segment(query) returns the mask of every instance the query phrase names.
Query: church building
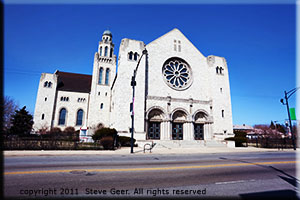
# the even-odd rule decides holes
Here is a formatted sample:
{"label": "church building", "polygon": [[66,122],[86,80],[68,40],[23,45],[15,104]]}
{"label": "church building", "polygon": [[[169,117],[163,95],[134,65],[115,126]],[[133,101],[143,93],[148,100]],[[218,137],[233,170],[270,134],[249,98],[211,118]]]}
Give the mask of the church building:
{"label": "church building", "polygon": [[[134,114],[134,137],[138,143],[153,141],[193,141],[197,143],[202,143],[210,141],[219,141],[233,136],[232,114],[228,68],[225,58],[212,55],[206,57],[176,28],[147,44],[142,41],[125,38],[120,43],[118,58],[114,53],[115,46],[112,41],[112,32],[105,30],[98,46],[98,51],[94,54],[93,74],[89,75],[66,72],[57,70],[53,73],[42,73],[39,84],[34,115],[34,129],[60,127],[63,131],[65,127],[71,126],[80,131],[80,138],[84,141],[91,141],[91,136],[98,126],[115,128],[119,135],[131,137],[130,131],[132,124],[132,114]],[[132,77],[136,68],[134,104],[131,104],[133,97]]]}

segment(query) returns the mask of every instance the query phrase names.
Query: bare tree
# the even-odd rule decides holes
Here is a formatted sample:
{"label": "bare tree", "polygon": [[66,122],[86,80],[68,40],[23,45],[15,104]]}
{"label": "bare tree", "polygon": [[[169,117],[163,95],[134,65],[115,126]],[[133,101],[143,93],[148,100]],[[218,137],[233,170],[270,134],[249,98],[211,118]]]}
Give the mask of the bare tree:
{"label": "bare tree", "polygon": [[4,98],[3,107],[4,105],[3,114],[3,130],[6,134],[9,129],[10,129],[12,125],[11,120],[12,116],[19,107],[13,98],[9,97],[10,96],[5,96]]}

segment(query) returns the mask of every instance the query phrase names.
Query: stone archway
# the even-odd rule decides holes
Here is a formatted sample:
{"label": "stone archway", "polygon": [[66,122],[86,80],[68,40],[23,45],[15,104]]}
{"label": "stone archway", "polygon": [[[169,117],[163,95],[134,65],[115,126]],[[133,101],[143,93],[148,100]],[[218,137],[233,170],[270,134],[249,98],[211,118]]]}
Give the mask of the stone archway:
{"label": "stone archway", "polygon": [[183,126],[184,124],[187,120],[187,115],[184,111],[180,110],[178,110],[174,112],[172,116],[172,139],[175,140],[183,140]]}
{"label": "stone archway", "polygon": [[164,116],[164,115],[163,111],[157,108],[153,108],[148,114],[147,119],[147,139],[153,139],[160,140],[161,136],[161,124],[163,120]]}
{"label": "stone archway", "polygon": [[204,125],[207,121],[208,117],[206,113],[202,111],[197,112],[194,116],[194,139],[197,140],[204,140]]}

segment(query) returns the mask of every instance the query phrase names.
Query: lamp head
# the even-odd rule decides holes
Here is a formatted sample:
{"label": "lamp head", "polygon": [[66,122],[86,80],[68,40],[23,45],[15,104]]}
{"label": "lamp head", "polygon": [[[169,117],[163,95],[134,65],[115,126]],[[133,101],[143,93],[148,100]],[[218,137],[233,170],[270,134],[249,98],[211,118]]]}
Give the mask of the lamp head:
{"label": "lamp head", "polygon": [[280,99],[280,101],[284,106],[284,100],[282,99]]}
{"label": "lamp head", "polygon": [[145,48],[142,52],[143,54],[147,54],[147,50]]}

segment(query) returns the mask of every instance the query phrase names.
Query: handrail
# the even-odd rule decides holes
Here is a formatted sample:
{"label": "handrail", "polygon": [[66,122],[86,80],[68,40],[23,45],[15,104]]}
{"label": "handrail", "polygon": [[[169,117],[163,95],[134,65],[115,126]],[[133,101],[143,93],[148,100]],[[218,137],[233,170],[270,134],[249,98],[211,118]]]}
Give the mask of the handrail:
{"label": "handrail", "polygon": [[[151,154],[152,152],[151,151],[153,147],[154,147],[153,140],[152,143],[153,144],[147,143],[144,145],[144,150],[143,148],[144,154],[147,149],[148,151],[149,150]],[[148,147],[150,148],[146,149],[146,146],[150,146]]]}

